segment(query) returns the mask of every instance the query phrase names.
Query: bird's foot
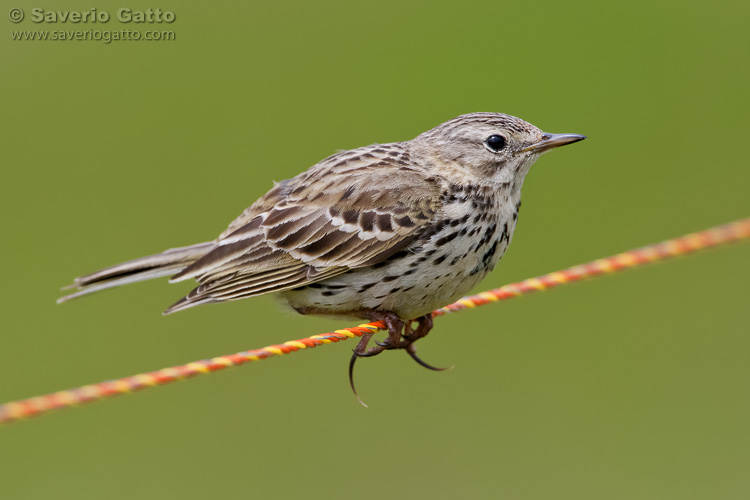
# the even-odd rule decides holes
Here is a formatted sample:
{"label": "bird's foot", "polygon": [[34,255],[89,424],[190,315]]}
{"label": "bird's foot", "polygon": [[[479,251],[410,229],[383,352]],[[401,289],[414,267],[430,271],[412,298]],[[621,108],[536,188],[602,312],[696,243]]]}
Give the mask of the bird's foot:
{"label": "bird's foot", "polygon": [[349,365],[349,376],[351,388],[359,401],[363,406],[367,406],[358,395],[353,380],[353,371],[356,360],[361,357],[372,357],[386,350],[403,349],[420,365],[428,369],[436,371],[443,371],[453,368],[453,366],[444,368],[435,367],[425,362],[416,355],[415,341],[427,335],[433,326],[432,314],[428,314],[414,320],[418,324],[416,330],[412,326],[412,321],[405,322],[392,313],[372,312],[368,319],[375,321],[383,321],[388,329],[388,336],[381,342],[374,342],[378,345],[367,348],[368,344],[375,332],[365,333],[354,350]]}
{"label": "bird's foot", "polygon": [[403,339],[399,344],[398,348],[403,349],[420,365],[428,369],[435,371],[443,371],[454,368],[453,366],[442,368],[436,367],[425,362],[416,355],[416,347],[414,344],[415,341],[427,335],[433,326],[433,318],[430,313],[417,319],[418,325],[416,330],[412,330],[411,322],[405,325],[404,330]]}
{"label": "bird's foot", "polygon": [[376,355],[387,349],[399,348],[403,331],[405,327],[405,323],[393,313],[372,313],[372,320],[384,322],[389,332],[387,338],[382,342],[374,342],[378,345],[368,348],[367,346],[374,332],[363,335],[360,341],[354,351],[355,357],[371,357]]}

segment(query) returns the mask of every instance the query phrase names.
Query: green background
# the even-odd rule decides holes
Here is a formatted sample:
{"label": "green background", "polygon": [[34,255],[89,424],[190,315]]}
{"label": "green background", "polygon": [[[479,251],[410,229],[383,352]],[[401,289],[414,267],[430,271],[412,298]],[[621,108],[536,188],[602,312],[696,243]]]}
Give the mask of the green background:
{"label": "green background", "polygon": [[[160,312],[189,289],[191,284],[143,283],[57,306],[58,289],[75,276],[127,259],[212,238],[275,181],[290,177],[337,150],[410,138],[461,113],[496,110],[519,116],[547,131],[585,133],[590,139],[543,157],[527,177],[519,226],[507,255],[482,290],[750,215],[748,200],[749,2],[342,2],[212,3],[200,2],[2,2],[0,141],[3,284],[1,290],[0,401],[9,401],[351,326],[348,322],[288,315],[269,296],[161,317]],[[747,320],[750,245],[744,243],[443,318],[418,348],[427,362],[457,367],[443,374],[423,370],[402,353],[389,353],[358,364],[357,386],[370,408],[360,407],[348,388],[346,369],[353,340],[0,428],[0,490],[7,499],[258,498],[289,498],[736,499],[750,498],[750,338]],[[124,26],[133,30],[172,29],[177,40],[169,42],[11,42],[10,30],[122,29],[115,19],[106,25],[34,24],[28,18],[33,6],[66,10],[169,9],[177,15],[172,25]],[[24,7],[27,19],[15,25],[6,17],[10,7]]]}

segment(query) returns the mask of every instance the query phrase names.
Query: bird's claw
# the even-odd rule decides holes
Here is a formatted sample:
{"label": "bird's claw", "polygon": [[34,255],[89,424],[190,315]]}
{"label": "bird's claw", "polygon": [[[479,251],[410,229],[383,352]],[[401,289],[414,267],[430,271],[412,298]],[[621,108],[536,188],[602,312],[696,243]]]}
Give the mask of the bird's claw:
{"label": "bird's claw", "polygon": [[354,365],[357,359],[362,356],[355,351],[350,361],[349,366],[349,375],[350,385],[353,392],[359,403],[365,407],[369,407],[361,398],[358,394],[356,390],[353,378],[353,373]]}
{"label": "bird's claw", "polygon": [[377,345],[383,348],[383,349],[378,350],[378,353],[383,351],[381,350],[401,349],[402,347],[401,342],[396,342],[395,345],[392,341],[391,343],[390,336],[383,341],[382,342],[378,341],[374,341]]}
{"label": "bird's claw", "polygon": [[418,319],[419,326],[413,330],[411,322],[405,323],[392,314],[383,318],[376,316],[371,319],[384,321],[388,327],[389,335],[382,341],[375,341],[376,346],[368,348],[367,345],[374,332],[369,332],[363,335],[359,343],[353,352],[349,365],[349,378],[351,388],[361,405],[368,407],[359,396],[356,390],[353,378],[353,370],[357,359],[361,357],[372,357],[386,350],[403,349],[421,366],[434,371],[443,371],[453,368],[453,366],[445,368],[435,367],[425,362],[416,355],[415,341],[425,336],[432,327],[432,315],[426,315]]}
{"label": "bird's claw", "polygon": [[454,368],[454,364],[448,367],[439,368],[441,367],[436,367],[427,363],[420,358],[416,354],[416,349],[413,343],[405,347],[406,352],[420,365],[430,370],[437,371],[444,371],[449,370]]}

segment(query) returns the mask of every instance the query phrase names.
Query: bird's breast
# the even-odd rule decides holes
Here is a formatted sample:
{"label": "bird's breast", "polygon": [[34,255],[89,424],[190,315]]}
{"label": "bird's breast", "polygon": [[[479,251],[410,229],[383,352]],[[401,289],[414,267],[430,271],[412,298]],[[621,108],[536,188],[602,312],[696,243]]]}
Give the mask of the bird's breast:
{"label": "bird's breast", "polygon": [[298,310],[328,311],[334,314],[360,310],[377,310],[394,312],[403,319],[416,318],[454,301],[467,293],[491,271],[506,251],[515,228],[519,203],[509,190],[494,192],[482,190],[457,189],[445,194],[439,216],[405,249],[377,264],[353,270],[326,280],[283,293],[291,306]]}

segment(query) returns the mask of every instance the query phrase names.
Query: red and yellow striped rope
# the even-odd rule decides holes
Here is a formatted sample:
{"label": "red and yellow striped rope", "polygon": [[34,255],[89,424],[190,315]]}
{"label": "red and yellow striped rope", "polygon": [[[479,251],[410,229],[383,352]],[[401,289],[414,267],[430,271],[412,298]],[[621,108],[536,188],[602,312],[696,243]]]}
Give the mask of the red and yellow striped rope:
{"label": "red and yellow striped rope", "polygon": [[[386,329],[382,322],[373,322],[262,348],[166,368],[156,371],[99,383],[0,405],[0,425],[40,415],[54,410],[78,405],[173,382],[198,375],[210,373],[243,364],[360,336],[366,333]],[[727,224],[598,260],[466,297],[433,312],[434,317],[519,296],[569,283],[618,271],[724,244],[750,238],[750,218]]]}

